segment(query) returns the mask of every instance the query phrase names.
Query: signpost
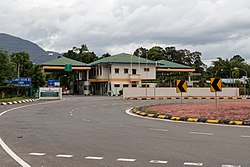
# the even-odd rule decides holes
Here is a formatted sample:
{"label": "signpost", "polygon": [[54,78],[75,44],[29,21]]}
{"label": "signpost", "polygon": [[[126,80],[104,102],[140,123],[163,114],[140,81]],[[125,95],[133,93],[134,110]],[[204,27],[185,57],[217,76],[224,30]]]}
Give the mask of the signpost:
{"label": "signpost", "polygon": [[215,92],[215,106],[217,112],[218,110],[218,103],[217,96],[217,92],[221,92],[222,90],[222,82],[221,78],[210,78],[210,85],[211,83],[210,87],[210,91],[213,92]]}
{"label": "signpost", "polygon": [[181,93],[181,110],[182,108],[182,98],[183,100],[182,95],[183,92],[187,92],[187,84],[186,80],[177,80],[176,83],[176,91],[177,93]]}
{"label": "signpost", "polygon": [[31,78],[16,78],[12,80],[11,83],[12,84],[16,86],[31,87]]}

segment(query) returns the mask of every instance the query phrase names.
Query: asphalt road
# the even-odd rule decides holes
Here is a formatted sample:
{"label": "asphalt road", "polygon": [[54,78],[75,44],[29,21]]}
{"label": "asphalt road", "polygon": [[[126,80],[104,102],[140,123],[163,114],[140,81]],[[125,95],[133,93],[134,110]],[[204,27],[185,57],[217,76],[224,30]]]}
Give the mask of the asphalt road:
{"label": "asphalt road", "polygon": [[[14,107],[22,107],[6,112],[0,116],[0,129],[1,145],[6,144],[19,157],[26,163],[22,166],[43,167],[133,167],[144,167],[167,166],[171,167],[194,166],[217,167],[250,167],[250,127],[224,126],[190,123],[173,122],[148,119],[130,115],[125,112],[129,107],[163,103],[173,103],[178,101],[167,100],[149,101],[124,101],[117,97],[109,97],[93,96],[89,97],[77,96],[66,96],[64,100],[60,101],[40,102],[19,105],[5,106],[0,106],[0,113]],[[20,160],[15,160],[0,146],[0,167],[20,167]]]}

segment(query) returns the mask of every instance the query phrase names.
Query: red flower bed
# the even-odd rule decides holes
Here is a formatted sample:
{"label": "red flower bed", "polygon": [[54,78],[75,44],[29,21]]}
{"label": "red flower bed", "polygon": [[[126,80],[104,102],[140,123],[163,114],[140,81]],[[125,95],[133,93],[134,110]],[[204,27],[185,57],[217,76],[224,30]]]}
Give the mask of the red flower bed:
{"label": "red flower bed", "polygon": [[215,102],[198,102],[192,103],[174,104],[168,104],[152,106],[147,107],[147,111],[152,112],[156,112],[162,114],[168,114],[174,116],[184,116],[198,118],[203,118],[224,120],[228,119],[229,120],[240,120],[245,121],[250,120],[250,101],[228,101],[224,102],[218,102],[218,111],[216,111],[216,107]]}

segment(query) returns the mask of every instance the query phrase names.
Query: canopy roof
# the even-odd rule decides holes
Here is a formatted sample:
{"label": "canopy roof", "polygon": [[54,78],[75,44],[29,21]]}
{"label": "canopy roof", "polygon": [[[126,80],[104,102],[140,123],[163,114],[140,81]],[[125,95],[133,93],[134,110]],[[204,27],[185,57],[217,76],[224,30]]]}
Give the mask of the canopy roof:
{"label": "canopy roof", "polygon": [[41,64],[43,66],[64,66],[66,64],[72,64],[72,66],[89,66],[88,64],[78,61],[62,56],[58,58],[57,58]]}

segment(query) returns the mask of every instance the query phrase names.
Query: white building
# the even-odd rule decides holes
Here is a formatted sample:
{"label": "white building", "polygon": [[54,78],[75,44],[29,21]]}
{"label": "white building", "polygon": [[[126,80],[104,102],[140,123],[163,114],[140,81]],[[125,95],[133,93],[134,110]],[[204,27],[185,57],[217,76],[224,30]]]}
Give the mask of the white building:
{"label": "white building", "polygon": [[128,54],[123,53],[104,58],[89,64],[92,66],[90,73],[91,78],[89,80],[92,86],[92,94],[109,95],[119,95],[124,87],[146,87],[144,86],[151,87],[156,85],[153,83],[143,84],[142,81],[145,80],[156,80],[156,62],[148,60],[135,56]]}

